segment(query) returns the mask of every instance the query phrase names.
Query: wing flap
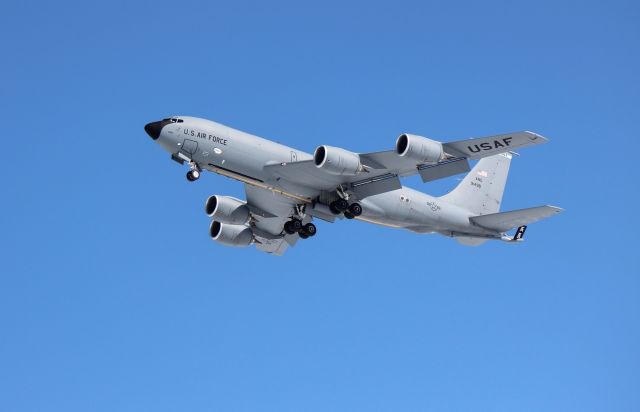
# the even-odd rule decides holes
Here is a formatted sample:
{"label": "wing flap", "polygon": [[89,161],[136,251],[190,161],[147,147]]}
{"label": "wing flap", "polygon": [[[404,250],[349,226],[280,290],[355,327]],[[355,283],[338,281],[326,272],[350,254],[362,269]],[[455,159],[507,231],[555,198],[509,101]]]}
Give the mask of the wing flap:
{"label": "wing flap", "polygon": [[470,171],[470,166],[468,160],[464,157],[447,160],[433,165],[422,165],[418,166],[418,171],[424,183],[463,173]]}
{"label": "wing flap", "polygon": [[360,198],[382,193],[400,188],[401,186],[397,173],[384,168],[372,168],[369,163],[364,163],[371,169],[353,176],[333,175],[315,166],[313,161],[306,160],[296,162],[272,164],[265,166],[265,169],[278,178],[320,191],[323,190],[330,191],[335,190],[338,185],[349,185]]}
{"label": "wing flap", "polygon": [[258,250],[275,255],[282,255],[289,247],[294,245],[296,240],[284,235],[283,230],[284,223],[289,219],[293,212],[296,201],[268,190],[245,184],[245,189],[247,204],[251,210],[253,219],[252,228],[256,241],[255,245]]}
{"label": "wing flap", "polygon": [[400,189],[402,186],[397,174],[389,173],[374,177],[351,183],[351,187],[356,195],[361,199],[378,194]]}
{"label": "wing flap", "polygon": [[505,232],[517,227],[524,226],[529,224],[552,216],[565,210],[558,207],[546,205],[542,206],[505,212],[476,216],[469,219],[472,223],[483,228],[500,232]]}
{"label": "wing flap", "polygon": [[402,176],[408,176],[416,173],[416,168],[417,164],[410,161],[398,155],[394,149],[389,151],[385,151],[368,153],[363,153],[359,155],[362,163],[370,168],[374,169],[391,171]]}
{"label": "wing flap", "polygon": [[267,253],[279,256],[283,255],[289,247],[289,243],[283,238],[278,239],[260,239],[260,241],[256,243],[256,248],[261,251]]}

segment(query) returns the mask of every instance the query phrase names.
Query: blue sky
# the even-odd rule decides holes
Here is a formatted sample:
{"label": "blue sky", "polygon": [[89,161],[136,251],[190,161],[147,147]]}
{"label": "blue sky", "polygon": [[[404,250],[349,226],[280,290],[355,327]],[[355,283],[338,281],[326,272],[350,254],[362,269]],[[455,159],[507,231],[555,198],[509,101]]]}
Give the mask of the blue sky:
{"label": "blue sky", "polygon": [[[3,5],[1,98],[4,118],[5,155],[2,164],[2,271],[0,275],[0,410],[7,411],[397,411],[603,411],[640,410],[640,284],[637,257],[638,154],[640,10],[636,2],[365,2],[304,4],[300,2],[150,2],[14,3]],[[551,138],[550,144],[522,151],[513,163],[503,205],[504,210],[546,204],[566,207],[564,214],[530,227],[523,245],[493,243],[470,249],[440,236],[423,236],[355,222],[318,223],[319,235],[278,258],[249,249],[224,248],[209,240],[203,204],[209,194],[244,195],[241,184],[210,174],[189,185],[182,169],[143,133],[144,123],[172,114],[199,115],[308,151],[323,143],[361,152],[389,149],[402,131],[448,140],[530,129]],[[406,184],[439,195],[456,185],[455,178],[427,185],[410,178]]]}

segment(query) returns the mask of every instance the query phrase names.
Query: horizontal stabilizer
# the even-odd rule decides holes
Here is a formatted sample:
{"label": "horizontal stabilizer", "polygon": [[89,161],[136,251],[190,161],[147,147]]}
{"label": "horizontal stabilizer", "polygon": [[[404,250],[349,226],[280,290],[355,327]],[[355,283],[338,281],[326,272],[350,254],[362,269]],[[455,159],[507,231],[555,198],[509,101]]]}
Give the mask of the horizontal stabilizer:
{"label": "horizontal stabilizer", "polygon": [[500,232],[505,232],[517,227],[524,226],[537,221],[547,218],[563,211],[560,207],[548,206],[543,206],[491,214],[476,216],[469,219],[472,223],[483,228]]}
{"label": "horizontal stabilizer", "polygon": [[486,137],[476,138],[452,142],[443,143],[443,147],[445,152],[453,156],[462,157],[466,157],[470,159],[477,159],[514,150],[520,148],[547,142],[548,140],[542,136],[532,132],[526,131],[517,132]]}

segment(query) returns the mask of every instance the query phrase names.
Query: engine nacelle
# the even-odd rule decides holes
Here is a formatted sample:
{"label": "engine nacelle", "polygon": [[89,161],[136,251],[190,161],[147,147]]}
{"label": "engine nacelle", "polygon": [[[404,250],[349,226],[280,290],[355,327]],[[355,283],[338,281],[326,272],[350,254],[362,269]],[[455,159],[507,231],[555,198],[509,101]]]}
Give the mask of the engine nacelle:
{"label": "engine nacelle", "polygon": [[396,152],[401,156],[416,162],[416,164],[431,163],[436,163],[444,158],[444,153],[442,143],[420,136],[408,134],[401,134],[396,141]]}
{"label": "engine nacelle", "polygon": [[226,196],[213,195],[208,198],[205,205],[205,211],[209,217],[223,223],[235,225],[243,225],[249,221],[250,213],[249,209],[245,203],[237,199]]}
{"label": "engine nacelle", "polygon": [[317,167],[322,169],[331,174],[347,176],[353,176],[360,172],[362,168],[359,155],[340,148],[323,145],[316,148],[314,155],[314,162]]}
{"label": "engine nacelle", "polygon": [[210,226],[209,232],[212,239],[220,243],[228,246],[245,247],[251,244],[253,240],[253,232],[249,227],[242,225],[236,225],[223,223],[213,220]]}

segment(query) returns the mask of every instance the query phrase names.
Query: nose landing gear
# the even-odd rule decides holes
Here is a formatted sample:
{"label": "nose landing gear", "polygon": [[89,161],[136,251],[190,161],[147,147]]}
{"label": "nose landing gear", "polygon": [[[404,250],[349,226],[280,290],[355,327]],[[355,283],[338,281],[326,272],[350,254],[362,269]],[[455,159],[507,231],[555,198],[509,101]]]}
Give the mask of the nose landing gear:
{"label": "nose landing gear", "polygon": [[188,172],[187,171],[186,177],[188,181],[192,182],[199,179],[200,175],[200,172],[196,170],[192,170]]}
{"label": "nose landing gear", "polygon": [[186,176],[187,180],[191,182],[195,181],[199,179],[201,174],[201,170],[197,163],[193,161],[190,161],[189,164],[191,171],[187,172]]}

